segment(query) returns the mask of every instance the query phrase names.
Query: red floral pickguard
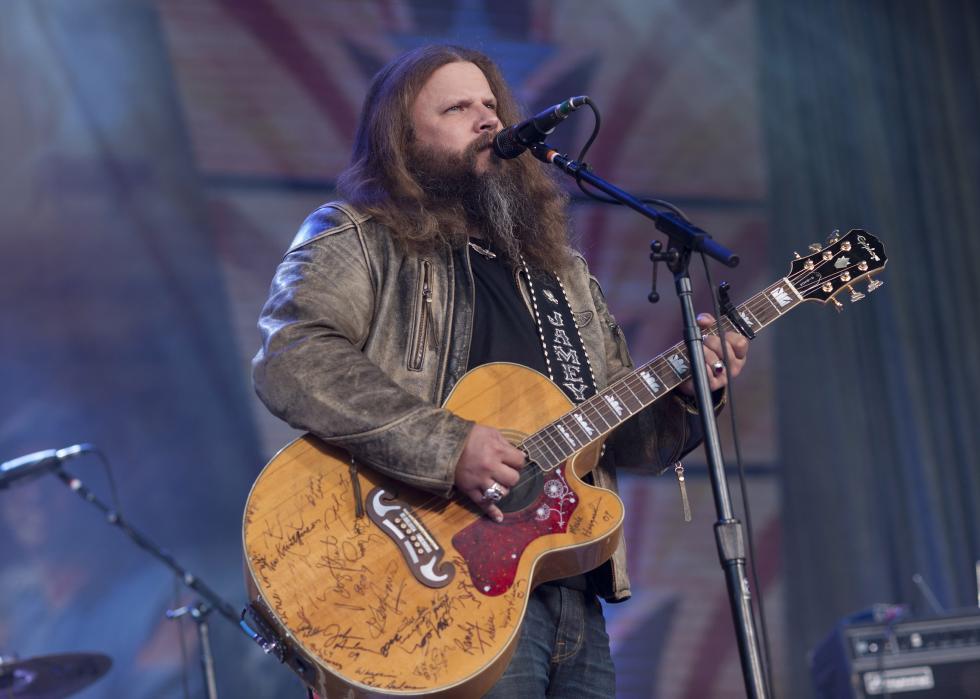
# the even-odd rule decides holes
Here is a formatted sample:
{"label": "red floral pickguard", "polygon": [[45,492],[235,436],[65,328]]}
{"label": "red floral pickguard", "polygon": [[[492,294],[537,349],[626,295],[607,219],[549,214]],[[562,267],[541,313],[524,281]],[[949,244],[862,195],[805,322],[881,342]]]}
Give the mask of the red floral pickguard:
{"label": "red floral pickguard", "polygon": [[541,493],[535,502],[522,510],[514,513],[505,513],[503,522],[498,524],[485,517],[479,519],[457,533],[451,541],[466,561],[473,583],[479,591],[489,596],[497,596],[507,591],[513,583],[519,561],[524,551],[533,540],[544,535],[566,532],[570,518],[578,503],[579,497],[569,486],[564,476],[564,465],[545,475]]}

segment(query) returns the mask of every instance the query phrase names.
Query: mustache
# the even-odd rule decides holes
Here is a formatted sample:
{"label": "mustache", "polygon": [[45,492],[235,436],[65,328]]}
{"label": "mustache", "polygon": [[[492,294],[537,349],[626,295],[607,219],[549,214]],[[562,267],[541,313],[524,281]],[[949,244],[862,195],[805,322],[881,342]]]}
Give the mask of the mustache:
{"label": "mustache", "polygon": [[495,134],[485,133],[477,137],[474,141],[469,144],[465,150],[465,155],[473,155],[483,150],[491,148]]}

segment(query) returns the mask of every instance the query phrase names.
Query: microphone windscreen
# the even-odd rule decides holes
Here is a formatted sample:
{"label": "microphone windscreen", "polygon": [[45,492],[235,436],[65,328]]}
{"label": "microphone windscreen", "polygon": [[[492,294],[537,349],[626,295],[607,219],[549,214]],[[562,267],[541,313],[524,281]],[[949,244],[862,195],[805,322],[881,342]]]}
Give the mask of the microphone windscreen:
{"label": "microphone windscreen", "polygon": [[517,157],[523,153],[527,148],[516,139],[513,129],[508,128],[499,132],[493,140],[493,149],[496,155],[502,159],[512,159]]}

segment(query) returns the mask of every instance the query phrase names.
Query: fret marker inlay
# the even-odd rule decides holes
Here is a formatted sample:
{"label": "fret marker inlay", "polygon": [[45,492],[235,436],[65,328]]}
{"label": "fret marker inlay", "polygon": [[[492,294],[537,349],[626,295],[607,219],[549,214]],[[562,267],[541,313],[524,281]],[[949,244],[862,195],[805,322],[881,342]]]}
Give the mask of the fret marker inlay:
{"label": "fret marker inlay", "polygon": [[671,367],[678,376],[679,377],[683,377],[688,371],[688,364],[685,358],[676,353],[667,358],[667,360]]}
{"label": "fret marker inlay", "polygon": [[661,386],[655,377],[648,371],[644,369],[640,374],[641,379],[645,382],[652,393],[656,394],[660,390]]}
{"label": "fret marker inlay", "polygon": [[580,426],[586,433],[589,437],[593,436],[594,432],[593,428],[585,418],[582,414],[577,412],[578,413],[574,413],[574,417]]}
{"label": "fret marker inlay", "polygon": [[617,417],[621,417],[623,412],[622,406],[615,396],[611,395],[604,395],[603,398],[612,409],[616,413]]}
{"label": "fret marker inlay", "polygon": [[782,287],[780,286],[773,289],[770,293],[773,298],[779,305],[781,307],[788,305],[792,300],[790,294]]}
{"label": "fret marker inlay", "polygon": [[577,448],[578,444],[569,433],[565,426],[560,423],[557,423],[557,428],[562,437],[567,441],[572,448]]}

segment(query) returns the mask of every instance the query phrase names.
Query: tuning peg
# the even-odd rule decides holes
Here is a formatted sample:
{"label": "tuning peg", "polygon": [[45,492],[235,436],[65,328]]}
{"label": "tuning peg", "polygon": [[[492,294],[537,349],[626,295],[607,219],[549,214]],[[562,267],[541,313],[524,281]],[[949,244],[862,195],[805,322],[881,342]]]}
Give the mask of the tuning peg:
{"label": "tuning peg", "polygon": [[885,283],[877,279],[871,278],[868,284],[867,290],[869,293],[872,292],[884,284]]}
{"label": "tuning peg", "polygon": [[846,288],[851,292],[850,299],[851,302],[854,303],[864,298],[865,298],[865,294],[860,292],[855,289],[850,285],[847,285]]}
{"label": "tuning peg", "polygon": [[813,243],[808,246],[810,251],[813,252],[820,252],[823,248],[824,246],[819,243]]}
{"label": "tuning peg", "polygon": [[828,238],[828,245],[832,245],[839,241],[841,236],[840,235],[840,229],[834,229]]}
{"label": "tuning peg", "polygon": [[795,260],[797,260],[801,259],[801,255],[798,252],[794,251],[793,254]]}
{"label": "tuning peg", "polygon": [[837,312],[841,312],[844,307],[842,303],[835,297],[830,299],[833,304],[833,306]]}

